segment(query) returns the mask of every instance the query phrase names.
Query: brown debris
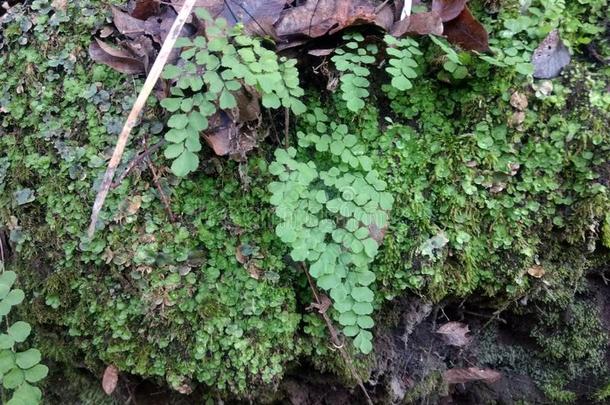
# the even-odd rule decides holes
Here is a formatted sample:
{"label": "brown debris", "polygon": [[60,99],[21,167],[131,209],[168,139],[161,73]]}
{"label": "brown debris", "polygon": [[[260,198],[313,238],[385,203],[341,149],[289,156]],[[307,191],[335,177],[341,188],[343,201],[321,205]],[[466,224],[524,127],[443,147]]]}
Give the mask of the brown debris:
{"label": "brown debris", "polygon": [[443,22],[451,21],[459,16],[464,9],[466,5],[467,0],[433,0],[432,5],[432,11],[437,12],[440,16]]}
{"label": "brown debris", "polygon": [[447,384],[460,384],[475,381],[482,381],[488,383],[493,383],[499,380],[503,376],[500,372],[490,369],[482,369],[475,367],[471,367],[467,368],[446,370],[443,374],[443,378]]}
{"label": "brown debris", "polygon": [[443,23],[441,17],[437,12],[430,12],[414,14],[400,21],[396,22],[392,28],[391,33],[393,36],[400,37],[404,35],[426,35],[431,34],[440,36],[443,32]]}
{"label": "brown debris", "polygon": [[105,64],[122,73],[129,74],[140,74],[146,71],[143,61],[141,60],[135,55],[127,50],[115,48],[96,38],[94,42],[92,42],[89,48],[89,54],[92,60]]}
{"label": "brown debris", "polygon": [[489,37],[487,32],[481,23],[474,18],[467,6],[465,7],[455,20],[447,21],[444,25],[444,34],[450,42],[458,45],[466,50],[472,50],[480,52],[486,52],[490,51],[489,44]]}

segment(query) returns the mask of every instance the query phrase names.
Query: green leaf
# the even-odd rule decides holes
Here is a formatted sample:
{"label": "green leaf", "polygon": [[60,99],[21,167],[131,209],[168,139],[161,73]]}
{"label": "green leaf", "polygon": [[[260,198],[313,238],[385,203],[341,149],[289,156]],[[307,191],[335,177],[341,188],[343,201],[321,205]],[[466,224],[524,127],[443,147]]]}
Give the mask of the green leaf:
{"label": "green leaf", "polygon": [[401,91],[405,91],[411,89],[413,86],[410,80],[405,77],[405,76],[401,75],[400,76],[396,76],[392,78],[391,83],[392,86],[397,89]]}
{"label": "green leaf", "polygon": [[367,302],[358,302],[353,305],[352,309],[356,314],[361,315],[370,315],[373,311],[373,307],[371,303]]}
{"label": "green leaf", "polygon": [[184,150],[184,146],[182,142],[177,144],[169,144],[166,148],[164,152],[164,156],[168,159],[173,159],[177,157],[181,154],[182,154]]}
{"label": "green leaf", "polygon": [[[9,289],[11,288],[16,280],[17,276],[15,272],[11,271],[6,271],[0,275],[0,284],[1,284],[10,288]],[[4,298],[6,296],[0,296],[0,299]]]}
{"label": "green leaf", "polygon": [[367,354],[372,351],[372,334],[365,330],[361,330],[354,340],[354,344],[362,353]]}
{"label": "green leaf", "polygon": [[226,110],[234,108],[238,105],[235,98],[229,91],[225,90],[223,90],[220,96],[219,100],[219,104],[220,108]]}
{"label": "green leaf", "polygon": [[169,119],[167,124],[170,128],[181,129],[185,128],[188,124],[189,123],[188,116],[185,114],[174,114]]}
{"label": "green leaf", "polygon": [[265,108],[277,109],[277,108],[281,107],[281,101],[279,97],[274,93],[264,93],[262,97],[262,103]]}
{"label": "green leaf", "polygon": [[348,101],[347,100],[347,105],[348,109],[354,112],[357,112],[363,108],[364,108],[365,104],[365,103],[362,99],[350,97]]}
{"label": "green leaf", "polygon": [[344,326],[355,325],[357,321],[357,314],[352,311],[348,311],[341,314],[338,319],[339,323]]}
{"label": "green leaf", "polygon": [[26,351],[17,353],[16,354],[16,364],[22,369],[28,369],[39,363],[41,359],[41,354],[39,350],[31,348]]}
{"label": "green leaf", "polygon": [[348,325],[350,326],[345,326],[342,331],[343,331],[343,334],[348,337],[352,337],[356,336],[360,332],[360,328],[356,325]]}
{"label": "green leaf", "polygon": [[0,351],[0,377],[5,374],[15,366],[15,356],[13,352],[9,349],[4,350]]}
{"label": "green leaf", "polygon": [[3,302],[13,306],[18,305],[24,300],[25,296],[24,292],[20,289],[15,289],[10,291],[8,295],[4,298]]}
{"label": "green leaf", "polygon": [[9,335],[7,334],[0,334],[0,349],[12,349],[15,343],[14,339]]}
{"label": "green leaf", "polygon": [[357,276],[358,283],[364,286],[367,286],[374,282],[376,278],[375,274],[373,272],[367,270],[356,272]]}
{"label": "green leaf", "polygon": [[162,78],[167,79],[175,79],[181,75],[182,71],[180,68],[174,65],[166,65],[162,73]]}
{"label": "green leaf", "polygon": [[327,274],[323,275],[317,279],[317,283],[319,287],[325,290],[329,290],[339,285],[341,281],[340,277],[339,277],[335,274]]}
{"label": "green leaf", "polygon": [[172,143],[177,143],[177,144],[182,142],[186,139],[187,135],[187,133],[185,130],[171,129],[164,135],[165,140]]}
{"label": "green leaf", "polygon": [[190,113],[189,112],[188,119],[189,124],[193,130],[198,132],[206,130],[208,127],[208,119],[199,112],[195,111],[194,111]]}
{"label": "green leaf", "polygon": [[4,388],[9,389],[15,389],[24,382],[24,372],[18,368],[13,368],[3,377],[2,382]]}
{"label": "green leaf", "polygon": [[38,364],[33,367],[25,371],[25,377],[26,381],[33,383],[37,382],[45,378],[48,374],[49,369],[46,365]]}
{"label": "green leaf", "polygon": [[356,287],[352,289],[351,296],[358,302],[372,302],[374,298],[374,294],[372,290],[367,287]]}
{"label": "green leaf", "polygon": [[42,393],[40,389],[31,385],[27,383],[23,383],[14,391],[13,396],[9,402],[7,402],[7,405],[32,405],[40,403],[42,397]]}
{"label": "green leaf", "polygon": [[27,323],[22,321],[18,321],[13,324],[8,330],[8,334],[13,338],[15,342],[24,342],[30,334],[31,330],[31,326]]}
{"label": "green leaf", "polygon": [[172,164],[171,169],[174,174],[179,177],[185,176],[189,173],[195,171],[198,167],[199,163],[199,159],[197,155],[192,152],[185,150]]}
{"label": "green leaf", "polygon": [[[358,326],[359,326],[364,329],[369,329],[373,327],[374,326],[374,322],[372,318],[369,316],[366,315],[362,316],[358,316],[357,322]],[[27,379],[27,374],[26,377]]]}
{"label": "green leaf", "polygon": [[363,241],[364,248],[365,252],[370,258],[374,258],[376,255],[378,251],[378,246],[377,242],[373,239],[372,238],[368,238]]}
{"label": "green leaf", "polygon": [[160,105],[168,111],[170,112],[174,112],[181,108],[181,106],[183,99],[179,98],[166,98],[162,100],[161,99]]}

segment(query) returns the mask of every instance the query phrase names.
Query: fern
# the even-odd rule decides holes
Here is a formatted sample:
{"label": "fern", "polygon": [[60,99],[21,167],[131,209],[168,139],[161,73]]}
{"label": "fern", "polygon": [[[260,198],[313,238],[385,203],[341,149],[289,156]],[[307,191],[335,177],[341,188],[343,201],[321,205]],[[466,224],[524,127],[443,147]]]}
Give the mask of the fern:
{"label": "fern", "polygon": [[370,94],[368,89],[370,85],[368,78],[370,71],[367,66],[375,63],[378,47],[374,44],[368,44],[362,48],[361,44],[365,38],[359,33],[351,33],[343,36],[344,40],[348,41],[343,47],[335,50],[335,54],[331,59],[334,63],[337,70],[341,72],[340,82],[341,96],[344,101],[346,101],[348,109],[354,112],[361,110],[365,105],[364,101]]}
{"label": "fern", "polygon": [[[6,321],[6,331],[0,335],[0,374],[3,389],[12,391],[12,396],[6,405],[31,404],[37,404],[41,402],[42,394],[41,390],[31,384],[38,382],[45,378],[49,372],[47,366],[40,364],[41,354],[37,349],[17,350],[16,346],[26,341],[31,331],[31,327],[28,323],[21,321],[14,322],[10,326],[7,317],[13,307],[20,304],[24,298],[24,291],[12,288],[17,278],[16,273],[11,271],[3,271],[0,277],[0,317],[4,317]],[[0,269],[2,269],[2,262],[0,262]],[[6,394],[3,390],[3,399]]]}
{"label": "fern", "polygon": [[193,39],[182,38],[177,41],[176,46],[185,49],[181,54],[181,61],[176,65],[169,65],[164,69],[163,78],[176,80],[176,84],[171,90],[171,96],[161,101],[161,105],[172,114],[167,123],[171,129],[166,133],[165,138],[168,143],[165,152],[166,159],[174,159],[171,169],[175,175],[184,176],[197,169],[199,162],[197,154],[202,148],[200,141],[200,133],[208,129],[209,125],[208,119],[220,110],[230,111],[238,106],[235,94],[247,86],[256,90],[262,97],[262,105],[267,108],[289,107],[295,115],[305,111],[305,106],[299,99],[304,93],[300,86],[296,61],[278,57],[276,53],[263,47],[260,40],[246,36],[241,25],[229,27],[225,19],[213,20],[205,9],[197,9],[196,14],[206,22],[206,36],[199,36]]}
{"label": "fern", "polygon": [[367,155],[367,149],[356,134],[350,133],[346,125],[331,122],[321,109],[317,108],[307,118],[313,125],[314,131],[298,132],[299,146],[303,152],[310,148],[315,148],[318,165],[314,162],[297,160],[297,150],[293,148],[275,150],[276,159],[269,167],[271,173],[278,177],[279,181],[270,184],[271,202],[276,208],[275,212],[281,221],[276,228],[276,233],[282,241],[290,246],[292,260],[308,262],[310,275],[315,279],[318,287],[328,292],[332,300],[334,317],[343,327],[343,333],[349,337],[354,337],[354,344],[363,354],[372,351],[372,335],[370,331],[374,324],[372,317],[374,294],[371,287],[376,275],[368,268],[377,254],[379,244],[374,235],[386,226],[393,199],[390,193],[385,191],[386,185],[372,168],[372,161]]}
{"label": "fern", "polygon": [[413,86],[411,80],[418,76],[416,69],[418,64],[414,57],[423,55],[418,47],[418,43],[413,38],[408,38],[398,39],[390,35],[385,35],[384,40],[387,45],[386,52],[388,56],[387,61],[388,65],[385,70],[392,77],[391,82],[392,87],[400,91],[410,90]]}

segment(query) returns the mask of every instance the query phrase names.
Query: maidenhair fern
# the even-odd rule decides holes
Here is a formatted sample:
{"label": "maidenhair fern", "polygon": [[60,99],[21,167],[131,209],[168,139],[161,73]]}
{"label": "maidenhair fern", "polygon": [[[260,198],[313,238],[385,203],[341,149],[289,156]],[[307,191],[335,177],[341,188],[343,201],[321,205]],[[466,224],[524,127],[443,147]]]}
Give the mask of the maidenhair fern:
{"label": "maidenhair fern", "polygon": [[335,50],[335,54],[331,59],[334,63],[337,70],[341,73],[340,82],[341,96],[351,111],[357,112],[365,106],[364,100],[370,95],[369,91],[370,83],[368,79],[371,70],[366,66],[374,64],[376,60],[375,56],[379,50],[376,44],[369,44],[363,46],[364,37],[359,33],[351,33],[343,36],[344,40],[348,41],[343,47]]}
{"label": "maidenhair fern", "polygon": [[391,194],[385,191],[386,185],[372,168],[372,161],[367,155],[368,150],[357,134],[350,133],[346,125],[331,122],[321,109],[317,108],[311,113],[306,115],[306,119],[314,123],[312,131],[298,133],[300,151],[315,147],[317,163],[297,159],[297,151],[293,148],[275,150],[276,159],[269,167],[271,173],[278,177],[279,181],[270,184],[271,202],[276,208],[275,212],[281,221],[276,228],[276,233],[282,241],[290,246],[292,260],[308,263],[311,276],[315,279],[318,287],[328,292],[333,303],[333,316],[342,326],[344,335],[354,338],[354,344],[363,354],[372,351],[372,335],[370,331],[374,323],[372,318],[374,294],[370,286],[375,280],[375,274],[368,268],[378,252],[378,236],[386,225],[393,200]]}
{"label": "maidenhair fern", "polygon": [[398,39],[390,35],[385,35],[384,40],[387,45],[386,53],[388,54],[386,71],[391,77],[391,86],[398,90],[403,91],[410,90],[413,86],[411,80],[416,78],[418,75],[416,71],[417,62],[414,57],[423,53],[418,49],[418,44],[414,39],[407,37],[402,39]]}
{"label": "maidenhair fern", "polygon": [[176,84],[171,90],[171,96],[161,101],[161,105],[173,114],[167,124],[171,128],[164,136],[168,144],[164,155],[169,159],[175,159],[171,167],[174,174],[184,176],[197,169],[199,162],[197,154],[201,149],[200,132],[209,128],[208,119],[220,109],[228,111],[237,107],[236,93],[247,85],[262,96],[262,105],[267,108],[278,108],[282,106],[291,109],[293,113],[299,114],[305,111],[305,106],[299,99],[304,93],[300,86],[296,61],[278,57],[276,53],[263,47],[260,40],[244,35],[241,24],[229,28],[225,19],[213,20],[205,9],[197,9],[196,14],[205,21],[205,36],[199,36],[193,39],[182,38],[177,41],[176,46],[184,48],[179,65],[169,65],[164,69],[163,78],[176,80]]}
{"label": "maidenhair fern", "polygon": [[[26,341],[31,331],[31,327],[27,322],[17,321],[9,325],[7,318],[13,307],[21,303],[24,298],[24,291],[12,288],[16,280],[16,273],[9,271],[4,271],[0,276],[0,315],[6,322],[6,332],[0,334],[0,374],[3,389],[12,391],[12,398],[5,403],[8,405],[29,404],[37,404],[41,402],[42,394],[41,390],[30,384],[38,382],[46,377],[48,373],[47,366],[40,364],[41,352],[33,348],[22,350],[22,343]],[[3,403],[7,392],[3,391]]]}

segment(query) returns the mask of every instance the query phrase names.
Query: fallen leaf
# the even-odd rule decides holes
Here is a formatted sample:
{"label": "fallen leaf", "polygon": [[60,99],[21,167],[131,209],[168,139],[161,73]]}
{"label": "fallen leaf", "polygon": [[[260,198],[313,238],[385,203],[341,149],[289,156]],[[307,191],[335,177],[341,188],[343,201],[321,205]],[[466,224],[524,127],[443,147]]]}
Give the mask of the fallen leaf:
{"label": "fallen leaf", "polygon": [[140,35],[136,40],[122,41],[122,45],[130,50],[137,58],[141,60],[144,66],[146,74],[148,72],[150,67],[156,58],[157,53],[153,45],[152,40],[148,36],[144,35]]}
{"label": "fallen leaf", "polygon": [[139,19],[144,20],[148,19],[148,18],[159,14],[160,10],[160,0],[131,0],[128,8],[131,16]]}
{"label": "fallen leaf", "polygon": [[513,113],[508,122],[509,126],[515,128],[519,129],[521,125],[525,120],[526,116],[525,112],[521,111],[516,111],[518,112]]}
{"label": "fallen leaf", "polygon": [[458,17],[460,13],[464,10],[467,0],[432,0],[432,11],[437,12],[440,16],[443,22],[446,22],[454,19]]}
{"label": "fallen leaf", "polygon": [[558,76],[564,68],[570,63],[571,59],[569,51],[559,36],[559,31],[556,29],[549,33],[547,37],[541,42],[532,55],[532,63],[534,67],[533,77],[540,79],[550,79]]}
{"label": "fallen leaf", "polygon": [[490,369],[482,369],[474,367],[470,367],[468,368],[446,370],[443,374],[443,378],[447,384],[457,384],[466,383],[474,381],[483,381],[487,383],[493,383],[499,380],[503,376],[500,372]]}
{"label": "fallen leaf", "polygon": [[206,141],[213,149],[218,156],[224,156],[229,155],[238,160],[245,158],[245,154],[254,148],[257,144],[255,137],[246,133],[239,128],[234,120],[224,111],[219,111],[210,118],[210,130],[203,135]]}
{"label": "fallen leaf", "polygon": [[138,59],[137,57],[127,50],[115,48],[108,44],[96,38],[95,41],[90,44],[89,53],[91,59],[99,63],[105,64],[122,73],[131,74],[139,74],[145,72],[145,67],[143,61]]}
{"label": "fallen leaf", "polygon": [[303,38],[316,38],[328,34],[333,34],[347,27],[362,24],[374,24],[376,20],[375,5],[367,0],[308,0],[302,5],[284,10],[275,25],[277,37],[283,42],[279,46],[282,50],[301,44]]}
{"label": "fallen leaf", "polygon": [[527,273],[531,276],[535,278],[542,278],[545,274],[545,270],[542,266],[538,265],[534,265],[529,268],[528,267]]}
{"label": "fallen leaf", "polygon": [[515,91],[511,96],[510,100],[510,104],[515,108],[520,111],[523,111],[527,109],[528,105],[528,101],[527,97],[523,94],[517,91]]}
{"label": "fallen leaf", "polygon": [[458,45],[466,50],[472,50],[480,52],[486,52],[490,51],[489,46],[489,37],[487,32],[481,23],[474,18],[467,6],[465,7],[458,16],[458,17],[445,23],[443,33],[450,42]]}
{"label": "fallen leaf", "polygon": [[116,388],[118,381],[119,370],[113,365],[109,365],[105,370],[103,376],[102,383],[102,387],[104,391],[107,395],[111,395]]}
{"label": "fallen leaf", "polygon": [[470,337],[466,336],[469,331],[469,327],[465,324],[460,322],[448,322],[443,325],[437,329],[436,333],[440,334],[446,344],[454,346],[461,347],[465,346],[469,344],[471,339]]}
{"label": "fallen leaf", "polygon": [[238,107],[235,110],[235,122],[242,123],[258,120],[261,114],[260,107],[259,95],[257,91],[246,84],[240,91],[234,93]]}
{"label": "fallen leaf", "polygon": [[146,22],[131,16],[127,13],[115,6],[111,6],[111,10],[113,19],[113,23],[120,33],[128,37],[133,38],[147,32]]}
{"label": "fallen leaf", "polygon": [[412,34],[423,35],[433,34],[436,35],[442,35],[443,31],[443,24],[439,14],[436,12],[427,12],[421,13],[414,14],[402,20],[395,23],[391,30],[391,34],[396,37],[400,37],[404,35],[414,35]]}
{"label": "fallen leaf", "polygon": [[14,192],[14,194],[13,195],[18,205],[24,205],[34,201],[35,199],[34,191],[32,189],[28,188],[24,188]]}

